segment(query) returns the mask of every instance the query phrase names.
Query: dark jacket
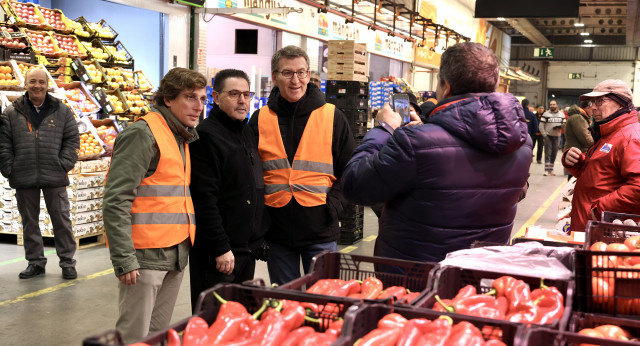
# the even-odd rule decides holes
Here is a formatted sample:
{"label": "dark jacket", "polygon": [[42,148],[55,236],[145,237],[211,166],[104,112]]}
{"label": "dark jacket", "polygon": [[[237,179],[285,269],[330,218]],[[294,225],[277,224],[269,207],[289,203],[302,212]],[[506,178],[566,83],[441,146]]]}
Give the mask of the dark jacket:
{"label": "dark jacket", "polygon": [[523,110],[517,99],[509,94],[491,93],[487,94],[467,94],[443,100],[429,117],[427,124],[397,128],[392,136],[381,127],[374,128],[367,134],[349,162],[343,178],[344,194],[351,202],[368,205],[386,201],[379,227],[375,255],[380,256],[425,261],[440,261],[450,252],[467,248],[476,240],[507,244],[512,229],[518,198],[527,180],[532,154],[532,142],[528,135]]}
{"label": "dark jacket", "polygon": [[523,108],[523,109],[527,123],[528,128],[528,132],[531,137],[534,138],[537,133],[539,133],[538,119],[535,114],[532,113],[529,109],[525,108]]}
{"label": "dark jacket", "polygon": [[69,185],[67,174],[73,167],[78,158],[79,140],[78,125],[71,110],[59,100],[49,95],[45,99],[42,121],[39,127],[30,126],[30,110],[25,105],[24,99],[28,95],[17,98],[3,113],[0,126],[0,173],[9,179],[10,186],[15,189],[46,188],[60,187]]}
{"label": "dark jacket", "polygon": [[264,196],[264,183],[261,164],[253,134],[246,125],[247,121],[232,120],[215,103],[207,118],[198,125],[199,140],[190,145],[192,169],[192,179],[190,188],[196,214],[197,230],[193,251],[211,256],[215,258],[231,250],[234,254],[242,253],[247,254],[261,245],[267,228],[263,224]]}
{"label": "dark jacket", "polygon": [[587,115],[581,113],[581,109],[574,105],[568,111],[569,118],[567,120],[565,128],[565,144],[563,150],[564,151],[572,147],[580,149],[583,153],[587,151],[590,146],[593,145],[594,141],[589,130],[589,119]]}
{"label": "dark jacket", "polygon": [[[340,181],[344,169],[355,147],[354,141],[346,117],[343,112],[336,108],[334,113],[332,149],[334,174],[337,179],[327,195],[327,204],[314,207],[302,207],[294,198],[285,206],[281,208],[265,207],[271,218],[271,225],[265,238],[270,242],[290,246],[303,246],[336,241],[339,237],[338,216],[343,210],[347,202],[344,198]],[[324,95],[316,85],[309,83],[307,87],[307,93],[297,102],[292,104],[283,99],[277,87],[272,90],[267,104],[278,116],[279,127],[285,149],[291,164],[311,112],[325,104]],[[256,137],[259,136],[258,125],[259,109],[252,116],[249,123]]]}

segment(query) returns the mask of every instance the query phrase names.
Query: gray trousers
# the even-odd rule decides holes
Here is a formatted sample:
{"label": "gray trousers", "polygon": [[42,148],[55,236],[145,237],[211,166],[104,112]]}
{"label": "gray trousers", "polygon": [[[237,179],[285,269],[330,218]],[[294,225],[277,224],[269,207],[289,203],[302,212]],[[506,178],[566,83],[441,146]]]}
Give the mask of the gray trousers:
{"label": "gray trousers", "polygon": [[557,155],[559,148],[560,136],[551,136],[547,135],[545,138],[544,148],[545,152],[545,171],[553,171]]}
{"label": "gray trousers", "polygon": [[135,285],[126,286],[119,282],[119,317],[116,323],[116,328],[121,334],[125,345],[139,340],[151,333],[168,328],[170,323],[182,280],[184,271],[165,271],[146,269],[138,269],[140,275],[137,279]]}
{"label": "gray trousers", "polygon": [[[70,217],[70,204],[65,186],[55,188],[43,188],[42,191],[49,214],[52,222],[56,252],[60,260],[59,264],[61,268],[68,267],[75,267],[76,262],[73,258],[76,250],[76,244],[72,229]],[[48,259],[44,256],[43,240],[39,226],[40,202],[40,189],[16,189],[16,198],[20,215],[22,219],[25,256],[29,263],[45,267]]]}

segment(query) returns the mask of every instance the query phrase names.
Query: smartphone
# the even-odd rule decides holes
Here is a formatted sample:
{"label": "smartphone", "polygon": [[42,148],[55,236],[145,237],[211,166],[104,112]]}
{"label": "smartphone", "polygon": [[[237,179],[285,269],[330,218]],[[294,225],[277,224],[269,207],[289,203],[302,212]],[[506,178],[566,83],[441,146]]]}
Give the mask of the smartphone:
{"label": "smartphone", "polygon": [[410,122],[410,108],[409,96],[405,93],[395,93],[391,95],[390,100],[390,104],[393,110],[399,113],[402,119],[402,126]]}

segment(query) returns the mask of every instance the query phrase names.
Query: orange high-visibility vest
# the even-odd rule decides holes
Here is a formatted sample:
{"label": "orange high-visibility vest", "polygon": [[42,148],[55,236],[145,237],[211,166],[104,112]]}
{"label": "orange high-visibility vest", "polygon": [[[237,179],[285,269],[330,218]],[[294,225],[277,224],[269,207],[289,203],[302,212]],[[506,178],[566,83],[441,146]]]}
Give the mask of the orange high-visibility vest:
{"label": "orange high-visibility vest", "polygon": [[259,134],[258,150],[263,164],[263,172],[265,188],[265,204],[272,207],[282,207],[288,204],[293,196],[301,206],[310,207],[326,204],[326,195],[336,179],[334,175],[332,150],[333,126],[335,106],[331,104],[326,104],[311,113],[294,157],[293,168],[289,163],[280,131],[276,113],[265,106],[260,110],[258,122]]}
{"label": "orange high-visibility vest", "polygon": [[151,111],[141,119],[147,122],[159,147],[160,157],[156,171],[151,176],[144,178],[138,187],[136,196],[133,202],[131,213],[132,231],[132,240],[136,249],[159,248],[169,247],[180,243],[190,237],[192,244],[195,238],[195,215],[189,187],[190,183],[191,171],[190,157],[188,144],[184,143],[186,163],[184,162],[174,136],[162,115]]}

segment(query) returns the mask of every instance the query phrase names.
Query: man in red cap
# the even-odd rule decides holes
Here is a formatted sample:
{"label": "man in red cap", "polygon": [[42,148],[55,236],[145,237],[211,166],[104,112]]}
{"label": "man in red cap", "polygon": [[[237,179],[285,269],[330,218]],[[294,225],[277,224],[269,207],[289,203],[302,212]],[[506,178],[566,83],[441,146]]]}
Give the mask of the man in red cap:
{"label": "man in red cap", "polygon": [[640,214],[640,160],[640,124],[632,100],[632,93],[627,84],[620,80],[605,80],[597,85],[592,92],[580,96],[580,100],[586,100],[590,102],[594,123],[591,129],[594,144],[584,154],[579,148],[571,147],[564,152],[562,163],[577,180],[572,201],[571,230],[583,232],[589,219],[600,220],[602,211]]}

